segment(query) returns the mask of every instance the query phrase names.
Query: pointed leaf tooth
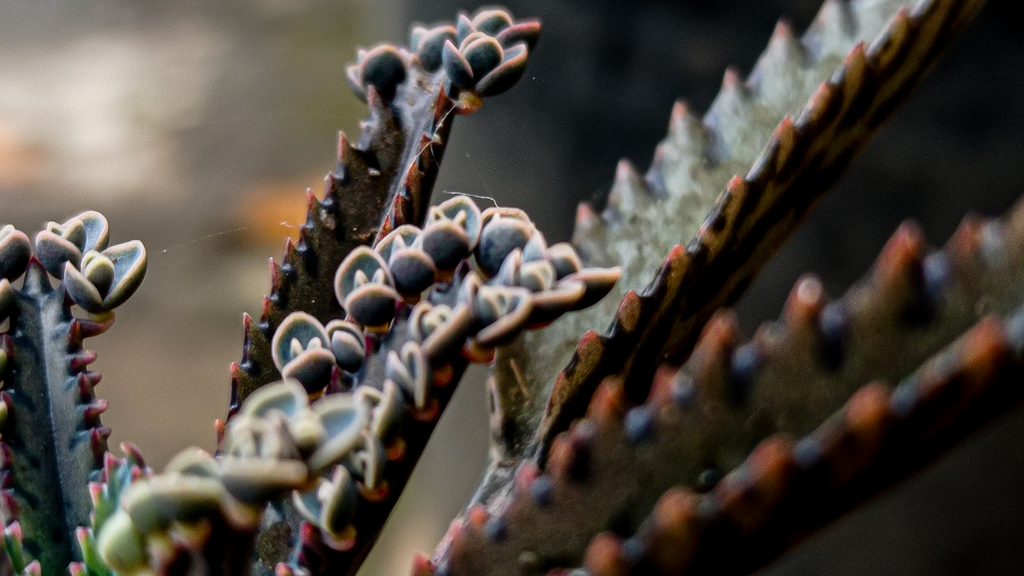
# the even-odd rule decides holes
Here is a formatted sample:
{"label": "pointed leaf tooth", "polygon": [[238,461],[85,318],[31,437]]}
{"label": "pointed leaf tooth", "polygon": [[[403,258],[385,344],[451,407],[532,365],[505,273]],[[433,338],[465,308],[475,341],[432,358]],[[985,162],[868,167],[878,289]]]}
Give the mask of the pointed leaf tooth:
{"label": "pointed leaf tooth", "polygon": [[112,453],[108,452],[104,454],[102,461],[102,481],[105,483],[109,483],[116,473],[116,469],[120,466],[121,460],[115,457]]}
{"label": "pointed leaf tooth", "polygon": [[976,215],[968,214],[960,223],[944,247],[944,252],[948,253],[958,265],[968,262],[978,254],[981,244],[981,231],[984,226],[984,221]]}
{"label": "pointed leaf tooth", "polygon": [[634,572],[624,553],[622,538],[610,532],[602,532],[592,539],[586,550],[583,562],[586,572],[590,576],[628,576]]}
{"label": "pointed leaf tooth", "polygon": [[798,115],[794,125],[801,132],[813,132],[826,125],[833,120],[843,104],[842,99],[842,89],[830,82],[824,82],[818,88]]}
{"label": "pointed leaf tooth", "polygon": [[[845,58],[842,66],[835,71],[828,81],[829,84],[836,86],[839,90],[840,94],[835,97],[842,101],[839,115],[853,114],[862,115],[863,102],[868,99],[867,92],[867,85],[874,82],[878,76],[868,60],[865,43],[861,42],[852,48]],[[817,104],[817,95],[813,101]]]}
{"label": "pointed leaf tooth", "polygon": [[761,56],[751,75],[751,83],[756,85],[767,80],[766,75],[784,75],[788,70],[803,68],[807,58],[804,52],[804,47],[793,33],[793,26],[783,17],[775,24],[775,28],[768,43],[768,47]]}
{"label": "pointed leaf tooth", "polygon": [[81,347],[84,341],[84,339],[81,326],[77,319],[73,319],[69,324],[68,329],[68,338],[70,345],[77,347]]}
{"label": "pointed leaf tooth", "polygon": [[414,558],[411,572],[411,576],[436,576],[435,568],[429,557],[421,553],[417,553]]}
{"label": "pointed leaf tooth", "polygon": [[787,115],[780,121],[767,145],[761,154],[754,162],[744,180],[750,182],[762,182],[772,180],[784,180],[788,171],[802,159],[798,151],[800,134],[796,131],[792,119]]}
{"label": "pointed leaf tooth", "polygon": [[635,290],[629,290],[623,297],[617,308],[614,319],[616,331],[620,331],[625,334],[631,334],[637,329],[640,323],[643,304],[639,296]]}
{"label": "pointed leaf tooth", "polygon": [[271,281],[270,296],[273,298],[277,298],[282,284],[283,274],[281,268],[273,257],[269,257],[269,262]]}
{"label": "pointed leaf tooth", "polygon": [[282,259],[284,266],[290,266],[293,261],[296,247],[295,243],[291,237],[287,237],[285,241],[285,245]]}
{"label": "pointed leaf tooth", "polygon": [[591,399],[587,409],[586,417],[600,425],[621,423],[625,414],[627,401],[621,380],[613,378],[608,378],[600,384]]}
{"label": "pointed leaf tooth", "polygon": [[730,357],[728,371],[729,395],[734,404],[738,405],[746,402],[758,374],[765,363],[768,356],[762,341],[756,339],[736,348]]}
{"label": "pointed leaf tooth", "polygon": [[705,126],[701,120],[693,114],[688,103],[682,100],[677,100],[673,106],[670,118],[668,133],[668,141],[672,143],[681,154],[691,154],[697,157],[702,157],[708,140]]}
{"label": "pointed leaf tooth", "polygon": [[588,244],[588,240],[604,228],[604,223],[601,217],[588,202],[580,202],[577,207],[572,243],[576,247]]}
{"label": "pointed leaf tooth", "polygon": [[547,456],[546,472],[556,478],[563,481],[583,481],[586,477],[588,472],[587,451],[587,446],[574,442],[569,432],[566,431],[558,434],[552,442]]}
{"label": "pointed leaf tooth", "polygon": [[311,188],[307,187],[305,190],[306,196],[306,221],[299,227],[300,241],[300,246],[305,235],[314,230],[318,222],[324,222],[319,216],[320,211],[325,209],[325,205],[320,202]]}
{"label": "pointed leaf tooth", "polygon": [[[835,489],[844,485],[856,474],[866,467],[880,448],[890,422],[889,408],[890,398],[889,387],[880,383],[872,383],[859,389],[846,402],[840,418],[831,418],[794,446],[794,455],[798,467],[805,470],[824,463],[828,470],[830,489]],[[809,453],[813,457],[809,462],[806,457]],[[809,451],[808,443],[815,444]]]}
{"label": "pointed leaf tooth", "polygon": [[232,362],[230,366],[230,371],[233,385],[245,379],[247,375],[244,369],[236,362]]}
{"label": "pointed leaf tooth", "polygon": [[824,286],[819,278],[813,275],[805,275],[798,280],[791,291],[785,305],[783,314],[787,327],[793,330],[802,330],[815,327],[822,310],[827,302]]}
{"label": "pointed leaf tooth", "polygon": [[816,16],[801,39],[811,58],[820,60],[828,56],[841,56],[846,52],[846,48],[855,37],[857,24],[855,20],[849,4],[846,0],[825,0]]}
{"label": "pointed leaf tooth", "polygon": [[786,493],[795,469],[791,440],[775,435],[763,441],[757,446],[740,467],[729,474],[715,487],[714,496],[721,509],[721,515],[743,536],[750,535],[766,523]]}
{"label": "pointed leaf tooth", "polygon": [[758,61],[750,75],[748,84],[765,100],[784,100],[804,75],[803,70],[807,62],[803,47],[794,35],[791,25],[785,20],[779,20],[767,48]]}
{"label": "pointed leaf tooth", "polygon": [[[701,384],[704,391],[704,382],[720,384],[718,375],[727,372],[731,362],[732,353],[739,339],[739,332],[735,315],[730,310],[716,314],[707,323],[688,363],[696,381]],[[727,396],[727,390],[712,391],[715,397],[723,398]]]}
{"label": "pointed leaf tooth", "polygon": [[891,19],[884,33],[876,37],[867,48],[866,53],[873,66],[881,75],[890,75],[903,59],[910,46],[916,31],[916,25],[911,19],[909,13],[909,7],[904,6]]}
{"label": "pointed leaf tooth", "polygon": [[626,159],[621,159],[617,165],[614,183],[608,197],[607,210],[611,219],[624,220],[649,208],[653,202],[653,198],[647,189],[643,179],[638,173],[632,163]]}
{"label": "pointed leaf tooth", "polygon": [[102,314],[96,315],[89,318],[77,318],[73,321],[74,325],[71,329],[77,338],[84,339],[93,337],[104,333],[113,325],[115,318],[114,314]]}
{"label": "pointed leaf tooth", "polygon": [[111,433],[111,429],[106,426],[98,426],[90,429],[89,431],[90,447],[98,462],[99,462],[103,455],[107,450],[107,441]]}
{"label": "pointed leaf tooth", "polygon": [[704,118],[704,123],[709,132],[711,144],[708,150],[711,162],[721,162],[732,157],[735,144],[729,140],[741,133],[740,127],[746,125],[751,112],[751,98],[740,73],[735,67],[729,67],[724,74],[721,89],[709,108]]}
{"label": "pointed leaf tooth", "polygon": [[97,357],[97,352],[90,350],[82,350],[82,351],[67,355],[70,369],[74,372],[77,372],[83,369],[95,361]]}
{"label": "pointed leaf tooth", "polygon": [[677,487],[669,490],[660,497],[652,513],[649,531],[643,534],[649,540],[648,551],[644,561],[660,574],[676,574],[684,571],[697,551],[700,536],[704,528],[698,510],[699,496],[686,487]]}
{"label": "pointed leaf tooth", "polygon": [[32,294],[47,294],[53,291],[54,289],[49,280],[48,274],[44,266],[35,254],[29,258],[29,262],[24,274],[23,287],[23,291]]}
{"label": "pointed leaf tooth", "polygon": [[431,140],[439,144],[444,144],[438,137],[438,130],[443,122],[447,121],[452,109],[452,104],[447,92],[446,87],[442,84],[437,91],[432,109],[433,113],[432,131]]}
{"label": "pointed leaf tooth", "polygon": [[87,403],[91,401],[93,397],[92,387],[84,373],[77,374],[76,381],[79,393],[79,402]]}
{"label": "pointed leaf tooth", "polygon": [[[740,207],[749,195],[749,185],[743,178],[737,175],[732,177],[729,181],[719,200],[703,221],[697,235],[692,241],[696,241],[700,245],[694,247],[698,254],[708,246],[715,244],[718,236],[729,229],[729,222],[737,222],[737,213]],[[692,250],[689,245],[687,251]]]}
{"label": "pointed leaf tooth", "polygon": [[108,400],[100,398],[95,400],[91,403],[85,406],[83,413],[84,420],[88,423],[93,423],[97,422],[100,415],[108,409],[109,405]]}
{"label": "pointed leaf tooth", "polygon": [[142,470],[146,470],[148,475],[148,468],[140,449],[134,444],[130,442],[123,442],[118,446],[125,455],[125,460],[131,463],[136,467]]}
{"label": "pointed leaf tooth", "polygon": [[921,295],[923,284],[923,260],[925,249],[925,243],[922,230],[916,223],[906,222],[900,226],[886,244],[876,261],[872,276],[872,283],[881,294],[889,294],[891,298],[900,298],[904,300],[915,300]]}

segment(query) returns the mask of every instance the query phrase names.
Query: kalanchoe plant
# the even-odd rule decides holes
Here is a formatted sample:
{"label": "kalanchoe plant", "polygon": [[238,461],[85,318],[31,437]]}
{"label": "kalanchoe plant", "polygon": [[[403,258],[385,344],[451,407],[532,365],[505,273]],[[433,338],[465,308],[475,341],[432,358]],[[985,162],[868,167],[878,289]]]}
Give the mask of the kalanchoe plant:
{"label": "kalanchoe plant", "polygon": [[35,250],[25,234],[6,225],[0,232],[0,317],[8,326],[0,338],[0,378],[3,384],[2,427],[4,486],[0,510],[4,519],[8,569],[18,573],[56,573],[77,558],[73,544],[75,529],[88,524],[92,507],[86,485],[99,478],[110,429],[101,424],[100,415],[108,405],[92,391],[101,375],[88,369],[97,354],[84,348],[84,339],[105,332],[115,322],[113,309],[128,299],[144,279],[147,261],[145,249],[136,241],[107,248],[108,230],[107,220],[96,212],[85,212],[61,224],[51,223],[36,237]]}
{"label": "kalanchoe plant", "polygon": [[0,227],[0,354],[4,544],[0,574],[238,574],[354,574],[375,540],[468,363],[492,362],[492,462],[474,497],[432,557],[418,559],[413,574],[662,574],[750,572],[791,546],[798,538],[920,466],[976,426],[1024,396],[1024,208],[1000,220],[967,219],[944,249],[930,252],[913,224],[898,229],[868,277],[835,302],[812,275],[798,281],[781,318],[744,344],[725,306],[730,304],[982,2],[962,0],[868,2],[829,0],[800,40],[782,23],[747,81],[727,71],[721,93],[703,120],[679,104],[647,175],[622,162],[603,214],[581,204],[574,242],[549,245],[523,210],[495,206],[482,210],[466,195],[428,206],[454,112],[467,114],[520,79],[540,25],[488,7],[449,24],[413,27],[409,48],[382,45],[359,53],[347,76],[372,113],[355,147],[342,134],[324,200],[309,195],[309,219],[272,273],[272,289],[258,323],[246,316],[243,359],[232,367],[232,400],[215,455],[189,448],[155,474],[129,444],[122,460],[107,453],[91,360],[81,341],[110,327],[114,309],[136,290],[146,269],[146,251],[137,241],[108,247],[107,222],[93,211],[45,228],[34,241],[10,226]]}

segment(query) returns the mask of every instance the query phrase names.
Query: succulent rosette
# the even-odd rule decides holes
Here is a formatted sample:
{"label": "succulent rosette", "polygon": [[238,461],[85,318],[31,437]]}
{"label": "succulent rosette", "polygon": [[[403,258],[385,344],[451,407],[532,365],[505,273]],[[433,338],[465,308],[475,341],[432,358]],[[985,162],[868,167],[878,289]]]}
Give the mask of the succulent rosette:
{"label": "succulent rosette", "polygon": [[379,254],[367,247],[362,246],[353,250],[343,261],[337,270],[334,282],[335,294],[347,312],[349,318],[372,331],[385,331],[394,317],[395,307],[401,298],[394,286],[395,282],[387,263]]}
{"label": "succulent rosette", "polygon": [[86,311],[98,314],[110,311],[125,302],[140,286],[145,275],[148,263],[145,247],[140,241],[135,240],[109,247],[100,252],[94,249],[89,250],[81,257],[80,265],[71,260],[64,261],[63,281],[68,293],[74,302]]}
{"label": "succulent rosette", "polygon": [[87,211],[69,219],[63,223],[48,222],[45,229],[36,234],[35,249],[36,255],[50,274],[58,278],[63,277],[66,263],[70,262],[75,267],[79,269],[84,255],[90,251],[102,251],[107,247],[109,240],[109,227],[106,218],[98,212]]}
{"label": "succulent rosette", "polygon": [[[508,12],[500,9],[482,9],[471,18],[464,13],[459,16],[454,40],[445,36],[441,49],[441,62],[452,84],[462,89],[471,91],[482,97],[500,94],[513,86],[524,73],[530,49],[539,38],[540,24],[534,20],[516,22]],[[435,31],[421,35],[421,50],[429,61],[434,62],[434,48],[443,34]]]}
{"label": "succulent rosette", "polygon": [[365,353],[364,335],[360,327],[350,321],[334,320],[324,326],[313,316],[304,312],[293,312],[282,321],[271,342],[271,356],[283,379],[297,381],[311,394],[319,394],[331,383],[335,368],[350,372],[358,371],[363,364]]}

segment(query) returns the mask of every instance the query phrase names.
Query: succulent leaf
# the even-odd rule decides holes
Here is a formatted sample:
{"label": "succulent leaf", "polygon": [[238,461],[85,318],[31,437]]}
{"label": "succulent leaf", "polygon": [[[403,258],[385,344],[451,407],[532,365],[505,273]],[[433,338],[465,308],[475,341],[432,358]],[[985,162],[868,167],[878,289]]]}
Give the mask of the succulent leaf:
{"label": "succulent leaf", "polygon": [[25,234],[17,230],[11,225],[0,226],[0,280],[14,281],[22,275],[27,267],[32,250],[32,246]]}

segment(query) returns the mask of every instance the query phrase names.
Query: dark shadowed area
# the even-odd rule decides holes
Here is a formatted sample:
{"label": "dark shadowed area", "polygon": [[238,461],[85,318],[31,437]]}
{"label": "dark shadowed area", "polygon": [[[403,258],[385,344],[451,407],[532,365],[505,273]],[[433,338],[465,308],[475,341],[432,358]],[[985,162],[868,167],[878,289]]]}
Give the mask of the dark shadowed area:
{"label": "dark shadowed area", "polygon": [[[340,128],[354,137],[366,107],[349,93],[343,71],[358,45],[404,41],[409,23],[451,19],[465,4],[448,0],[220,0],[212,1],[0,0],[0,224],[12,223],[29,233],[86,209],[102,210],[110,220],[114,243],[139,237],[150,250],[149,276],[108,334],[89,342],[101,355],[95,366],[105,374],[97,393],[111,402],[103,421],[115,428],[111,446],[126,439],[138,444],[158,469],[181,447],[214,445],[213,420],[226,414],[230,363],[240,358],[242,311],[257,314],[269,281],[266,261],[303,219],[306,186],[320,193]],[[818,0],[645,0],[523,0],[504,3],[516,16],[540,16],[544,33],[521,84],[455,125],[434,197],[453,191],[494,197],[499,204],[526,208],[550,241],[568,240],[577,201],[604,202],[618,158],[630,157],[643,171],[666,130],[672,102],[683,97],[698,111],[708,108],[728,64],[749,72],[781,15],[803,30],[818,8]],[[816,272],[834,297],[860,276],[901,220],[917,218],[934,244],[942,244],[965,213],[999,214],[1024,191],[1024,26],[1009,0],[994,0],[763,273],[738,306],[746,333],[778,315],[790,287],[804,271]],[[765,571],[772,574],[1012,574],[1024,564],[1024,411],[1019,409],[965,443],[928,471],[840,521]],[[486,456],[486,410],[482,371],[470,373],[445,417],[364,574],[406,574],[412,553],[431,549],[472,491]]]}

